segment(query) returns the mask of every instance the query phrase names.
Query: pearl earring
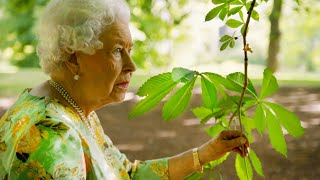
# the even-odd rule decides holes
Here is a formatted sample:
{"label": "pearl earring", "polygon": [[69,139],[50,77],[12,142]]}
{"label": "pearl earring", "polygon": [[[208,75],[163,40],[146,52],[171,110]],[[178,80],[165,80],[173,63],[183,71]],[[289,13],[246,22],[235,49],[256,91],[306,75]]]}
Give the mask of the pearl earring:
{"label": "pearl earring", "polygon": [[80,78],[80,77],[77,73],[74,77],[75,80],[79,80]]}

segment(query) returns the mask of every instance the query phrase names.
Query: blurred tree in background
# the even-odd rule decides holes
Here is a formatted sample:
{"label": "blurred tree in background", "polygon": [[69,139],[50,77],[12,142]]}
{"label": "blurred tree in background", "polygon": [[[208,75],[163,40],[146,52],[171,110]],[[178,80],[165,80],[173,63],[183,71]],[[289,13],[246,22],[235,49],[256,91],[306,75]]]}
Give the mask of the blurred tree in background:
{"label": "blurred tree in background", "polygon": [[269,18],[270,22],[270,26],[271,26],[270,30],[269,41],[268,54],[267,63],[267,67],[274,72],[277,70],[278,66],[278,57],[277,57],[280,50],[280,37],[281,35],[279,22],[280,20],[282,9],[283,0],[275,0],[273,4],[272,12]]}
{"label": "blurred tree in background", "polygon": [[34,34],[34,27],[37,13],[40,7],[46,5],[46,0],[2,0],[0,3],[1,10],[0,8],[1,17],[0,26],[1,27],[0,32],[0,48],[4,53],[7,57],[11,57],[10,59],[12,64],[19,66],[26,67],[35,67],[39,66],[35,51],[36,38]]}
{"label": "blurred tree in background", "polygon": [[296,69],[302,69],[309,72],[314,72],[320,70],[320,25],[320,1],[316,0],[305,0],[300,2],[300,6],[291,10],[291,12],[285,14],[284,19],[292,19],[291,23],[282,24],[281,28],[287,32],[282,34],[283,38],[286,41],[281,42],[283,54],[285,58],[281,66],[288,66],[293,67]]}
{"label": "blurred tree in background", "polygon": [[[294,27],[291,29],[285,26],[283,27],[286,33],[294,32],[296,36],[305,38],[300,40],[300,44],[303,44],[304,48],[300,46],[301,49],[295,50],[300,54],[296,54],[301,63],[298,63],[297,66],[302,66],[308,71],[315,71],[317,65],[315,62],[313,55],[317,45],[316,45],[319,40],[320,31],[319,27],[315,23],[320,21],[320,10],[316,7],[319,7],[319,2],[312,0],[304,0],[306,1],[295,0],[300,7],[292,8],[295,12],[291,14],[291,17],[284,17],[286,18],[295,19]],[[278,70],[279,62],[279,55],[281,44],[280,40],[282,35],[281,30],[280,19],[283,13],[283,8],[285,1],[281,0],[274,0],[273,3],[272,11],[269,17],[270,23],[270,30],[268,52],[267,63],[267,67],[274,72]],[[296,58],[289,56],[285,57],[296,59]],[[298,19],[303,19],[303,21],[299,21]],[[298,39],[293,37],[289,39],[293,39]],[[291,31],[287,31],[288,28]],[[288,53],[288,55],[292,52]],[[292,51],[292,49],[289,50]]]}
{"label": "blurred tree in background", "polygon": [[[135,39],[135,47],[133,53],[133,57],[140,68],[151,66],[164,66],[171,62],[163,60],[169,58],[169,52],[159,52],[156,47],[157,43],[168,40],[173,41],[174,39],[171,35],[171,30],[181,23],[188,14],[188,12],[184,12],[184,7],[188,1],[187,0],[171,1],[167,0],[163,1],[151,0],[127,0],[132,12],[132,23],[141,36]],[[12,64],[21,67],[39,67],[39,61],[36,55],[36,48],[37,40],[35,33],[36,23],[42,8],[46,5],[49,0],[1,0],[0,3],[0,52],[2,51],[5,56],[9,58]]]}

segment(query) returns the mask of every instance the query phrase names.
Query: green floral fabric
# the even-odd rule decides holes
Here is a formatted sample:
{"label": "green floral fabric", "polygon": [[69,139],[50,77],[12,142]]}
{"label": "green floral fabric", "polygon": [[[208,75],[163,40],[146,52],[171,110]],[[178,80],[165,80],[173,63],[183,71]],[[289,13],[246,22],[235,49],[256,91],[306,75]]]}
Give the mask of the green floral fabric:
{"label": "green floral fabric", "polygon": [[114,146],[109,138],[104,133],[96,114],[92,112],[89,118],[91,126],[94,130],[97,138],[93,138],[89,131],[76,113],[59,103],[57,100],[46,97],[36,97],[29,94],[30,89],[26,89],[22,94],[17,101],[5,114],[0,121],[0,179],[96,179],[109,179],[113,180],[118,179],[124,180],[131,179],[146,179],[155,180],[168,179],[168,162],[167,158],[147,161],[136,161],[132,163]]}

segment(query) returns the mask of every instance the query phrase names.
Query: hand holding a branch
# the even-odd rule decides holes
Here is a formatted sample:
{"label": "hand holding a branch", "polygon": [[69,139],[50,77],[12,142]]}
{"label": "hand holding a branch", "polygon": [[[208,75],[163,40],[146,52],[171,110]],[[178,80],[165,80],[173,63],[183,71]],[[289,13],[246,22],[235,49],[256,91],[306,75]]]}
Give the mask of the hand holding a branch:
{"label": "hand holding a branch", "polygon": [[247,137],[239,131],[237,130],[225,130],[220,133],[217,137],[209,141],[203,145],[199,148],[199,152],[200,160],[202,164],[205,164],[211,161],[216,160],[220,158],[228,152],[233,151],[240,154],[242,157],[246,157],[248,155],[250,146]]}

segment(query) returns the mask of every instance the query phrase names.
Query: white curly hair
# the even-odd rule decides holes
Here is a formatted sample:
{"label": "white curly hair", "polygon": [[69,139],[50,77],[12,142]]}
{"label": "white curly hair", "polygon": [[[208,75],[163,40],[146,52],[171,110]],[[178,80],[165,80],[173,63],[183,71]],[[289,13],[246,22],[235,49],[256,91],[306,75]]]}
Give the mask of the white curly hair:
{"label": "white curly hair", "polygon": [[123,0],[51,0],[45,9],[40,19],[38,26],[38,40],[37,53],[40,60],[40,65],[45,73],[49,74],[60,66],[64,61],[68,61],[73,53],[80,51],[86,54],[94,54],[97,49],[101,49],[103,47],[103,43],[99,39],[101,32],[119,16],[129,22],[130,16],[130,11],[127,3]]}

